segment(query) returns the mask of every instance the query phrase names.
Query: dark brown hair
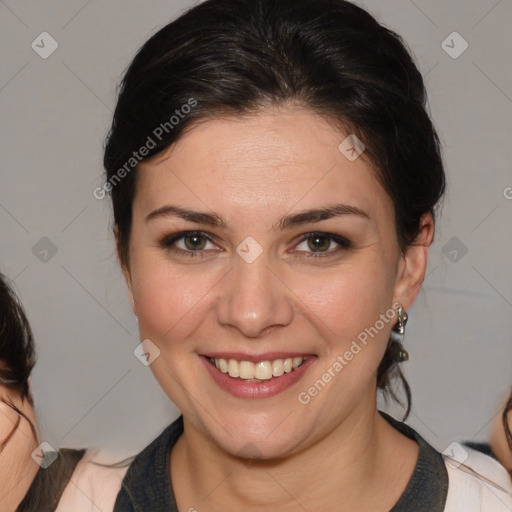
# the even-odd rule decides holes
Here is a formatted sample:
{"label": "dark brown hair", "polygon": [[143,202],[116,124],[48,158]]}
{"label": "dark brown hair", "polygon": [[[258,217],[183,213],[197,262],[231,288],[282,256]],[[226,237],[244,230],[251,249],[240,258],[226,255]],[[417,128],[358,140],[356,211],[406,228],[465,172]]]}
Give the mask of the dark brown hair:
{"label": "dark brown hair", "polygon": [[[33,402],[28,383],[28,379],[35,363],[35,353],[31,329],[23,308],[12,288],[4,276],[0,273],[0,384],[18,393],[22,400],[27,400],[33,407]],[[29,421],[34,437],[37,438],[35,427],[30,419],[11,401],[7,399],[2,401],[18,413],[18,420],[7,437],[0,444],[1,453],[18,428],[22,417]]]}
{"label": "dark brown hair", "polygon": [[[512,434],[509,421],[509,414],[512,410],[512,393],[511,393],[506,404],[502,414],[502,421],[506,437],[507,443],[512,452]],[[507,469],[512,477],[512,468]]]}
{"label": "dark brown hair", "polygon": [[[153,35],[141,48],[124,75],[104,153],[107,185],[104,190],[111,193],[119,259],[129,269],[129,249],[133,202],[137,180],[136,162],[151,158],[178,141],[184,130],[195,122],[221,115],[250,115],[267,106],[293,101],[334,121],[347,134],[355,134],[366,146],[365,154],[373,165],[377,176],[394,203],[397,238],[402,250],[413,244],[418,235],[422,214],[433,213],[445,190],[445,177],[438,137],[426,109],[426,93],[422,77],[401,37],[379,23],[365,10],[347,1],[339,0],[208,0],[194,7]],[[410,391],[398,365],[402,348],[398,340],[391,338],[377,375],[378,387],[397,399],[391,385],[392,375],[402,377],[410,407]],[[149,149],[142,158],[136,151],[143,147]]]}

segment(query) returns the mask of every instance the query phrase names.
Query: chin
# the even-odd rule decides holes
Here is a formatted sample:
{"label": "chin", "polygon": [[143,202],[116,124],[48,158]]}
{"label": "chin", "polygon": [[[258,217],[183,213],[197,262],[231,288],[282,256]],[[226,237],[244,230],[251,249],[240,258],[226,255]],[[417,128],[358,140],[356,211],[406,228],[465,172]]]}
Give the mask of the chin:
{"label": "chin", "polygon": [[245,459],[268,460],[283,458],[297,450],[297,444],[302,437],[298,426],[282,419],[288,416],[281,413],[274,415],[263,415],[259,413],[256,417],[248,416],[244,419],[240,417],[229,422],[228,428],[224,429],[218,424],[207,426],[213,441],[225,451],[234,456]]}

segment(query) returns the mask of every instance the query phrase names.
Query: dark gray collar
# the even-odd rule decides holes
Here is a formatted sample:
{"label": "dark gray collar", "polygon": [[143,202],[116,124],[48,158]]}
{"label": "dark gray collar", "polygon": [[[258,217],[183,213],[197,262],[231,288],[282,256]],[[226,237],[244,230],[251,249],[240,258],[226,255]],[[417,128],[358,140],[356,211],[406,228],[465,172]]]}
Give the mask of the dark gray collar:
{"label": "dark gray collar", "polygon": [[[178,512],[171,483],[170,466],[170,451],[183,431],[183,418],[181,416],[164,430],[155,440],[136,456],[125,476],[114,507],[114,512]],[[383,412],[379,411],[383,418],[401,433],[417,442],[419,446],[419,455],[415,469],[403,494],[390,512],[444,512],[448,489],[448,475],[442,456],[413,429]]]}
{"label": "dark gray collar", "polygon": [[419,449],[418,459],[414,471],[404,492],[390,512],[444,512],[448,490],[448,473],[442,455],[427,442],[413,429],[404,423],[396,420],[384,412],[378,411],[393,427],[404,435],[417,442]]}
{"label": "dark gray collar", "polygon": [[17,508],[15,512],[52,512],[56,510],[60,499],[77,465],[84,455],[86,450],[84,449],[61,449],[57,452],[49,452],[45,453],[41,461],[41,466],[24,498]]}

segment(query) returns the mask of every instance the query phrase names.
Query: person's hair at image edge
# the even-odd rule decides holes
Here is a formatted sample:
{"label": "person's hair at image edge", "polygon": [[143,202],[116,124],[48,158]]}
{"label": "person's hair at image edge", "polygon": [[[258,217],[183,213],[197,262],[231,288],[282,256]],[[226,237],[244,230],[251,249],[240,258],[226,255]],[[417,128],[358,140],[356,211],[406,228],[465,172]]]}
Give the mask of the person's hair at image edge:
{"label": "person's hair at image edge", "polygon": [[[0,384],[17,395],[23,401],[27,401],[30,407],[34,407],[34,403],[28,380],[36,361],[36,356],[32,331],[23,307],[7,278],[0,272]],[[30,489],[16,508],[16,512],[26,512],[38,510],[55,505],[63,490],[61,484],[67,470],[65,465],[52,466],[53,470],[46,470],[38,475],[32,482]],[[5,439],[0,440],[0,455],[15,434],[23,418],[28,422],[33,436],[32,442],[36,445],[38,441],[36,426],[29,417],[14,404],[12,400],[2,399],[3,403],[12,408],[18,414],[17,421]],[[94,465],[111,468],[128,466],[133,457],[111,464],[103,464],[95,461],[91,461]]]}
{"label": "person's hair at image edge", "polygon": [[[508,399],[502,414],[502,423],[504,428],[506,440],[509,447],[512,452],[512,432],[510,426],[509,420],[510,414],[512,410],[512,392]],[[512,478],[512,468],[507,468],[511,476]]]}
{"label": "person's hair at image edge", "polygon": [[[31,329],[22,306],[4,275],[0,274],[0,384],[18,394],[22,400],[26,400],[33,407],[33,401],[28,382],[29,377],[35,362],[35,352]],[[3,402],[17,412],[18,420],[7,437],[0,442],[0,453],[1,453],[18,428],[22,417],[29,421],[34,438],[37,438],[35,427],[30,419],[11,401],[2,399]]]}
{"label": "person's hair at image edge", "polygon": [[[365,153],[378,178],[394,203],[397,239],[402,251],[416,242],[422,214],[431,213],[434,217],[445,189],[445,177],[439,139],[426,108],[427,99],[423,79],[401,37],[391,30],[382,26],[366,11],[351,3],[340,0],[207,0],[193,8],[152,36],[142,47],[127,70],[119,88],[119,96],[104,153],[106,180],[110,183],[118,254],[122,265],[129,269],[129,249],[133,202],[137,181],[137,168],[120,178],[118,172],[151,137],[154,145],[141,161],[153,157],[177,142],[184,130],[200,122],[219,116],[249,116],[271,106],[291,104],[305,107],[329,120],[346,135],[355,134],[365,145]],[[394,377],[401,378],[407,400],[406,418],[410,410],[411,392],[399,366],[402,344],[392,336],[377,373],[377,386],[384,394],[402,402],[393,387]],[[170,125],[169,120],[178,110],[179,122]]]}
{"label": "person's hair at image edge", "polygon": [[[32,331],[21,303],[4,275],[0,273],[0,384],[18,395],[23,401],[27,400],[32,408],[34,405],[28,381],[36,359]],[[39,510],[45,504],[50,503],[50,497],[56,486],[52,473],[44,472],[45,478],[36,478],[32,483],[31,492],[27,494],[17,508],[16,512]],[[18,414],[16,423],[6,438],[0,442],[0,455],[19,428],[22,417],[28,422],[33,436],[32,442],[37,445],[38,437],[35,426],[31,419],[10,400],[1,400]]]}

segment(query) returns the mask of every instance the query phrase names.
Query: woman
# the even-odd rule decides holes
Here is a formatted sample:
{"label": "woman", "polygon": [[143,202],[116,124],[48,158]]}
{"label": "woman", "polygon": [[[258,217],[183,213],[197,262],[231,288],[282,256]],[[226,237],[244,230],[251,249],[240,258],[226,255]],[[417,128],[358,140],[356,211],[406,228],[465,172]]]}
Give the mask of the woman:
{"label": "woman", "polygon": [[[444,193],[445,177],[437,135],[426,111],[423,79],[399,36],[378,24],[365,10],[343,0],[209,0],[191,9],[152,37],[137,54],[123,80],[104,156],[107,180],[102,190],[112,195],[118,254],[138,318],[143,351],[158,382],[183,414],[135,459],[125,477],[114,511],[308,510],[375,511],[510,510],[510,484],[499,489],[449,463],[412,429],[376,409],[377,389],[392,393],[392,379],[407,356],[400,342],[407,315],[424,279],[429,247],[434,235],[436,206]],[[468,494],[473,500],[463,508],[459,506]]]}
{"label": "woman", "polygon": [[512,420],[512,394],[509,394],[500,407],[499,414],[497,414],[493,422],[490,440],[488,448],[492,455],[498,459],[509,472],[512,477],[512,434],[511,430]]}
{"label": "woman", "polygon": [[31,331],[22,307],[4,277],[0,273],[0,510],[15,510],[25,495],[37,473],[39,466],[33,462],[31,454],[38,447],[37,439],[33,401],[28,384],[28,378],[35,361],[34,350]]}
{"label": "woman", "polygon": [[83,512],[97,510],[111,510],[127,467],[114,468],[98,464],[99,451],[61,449],[57,452],[44,450],[45,446],[39,443],[33,400],[28,381],[35,362],[35,352],[31,328],[21,304],[4,276],[0,273],[0,511],[5,512],[49,512],[53,511],[68,512]]}

